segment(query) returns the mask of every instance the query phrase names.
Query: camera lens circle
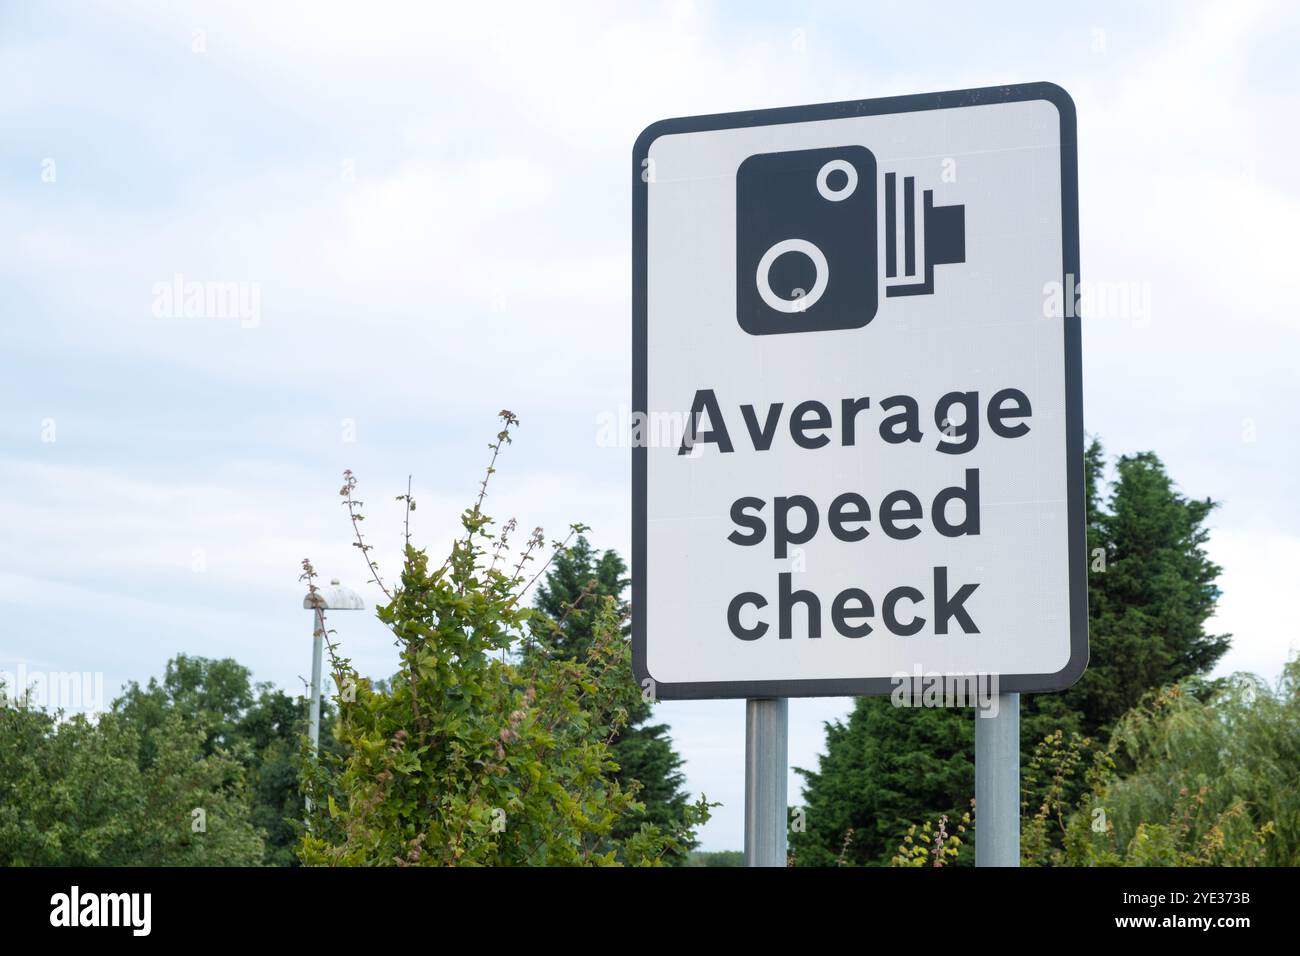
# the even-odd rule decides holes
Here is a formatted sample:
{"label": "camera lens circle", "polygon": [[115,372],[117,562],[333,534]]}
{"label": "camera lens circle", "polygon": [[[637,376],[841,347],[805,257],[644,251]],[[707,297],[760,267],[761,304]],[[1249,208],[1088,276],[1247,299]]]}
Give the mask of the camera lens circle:
{"label": "camera lens circle", "polygon": [[[829,267],[826,257],[816,245],[804,239],[791,238],[780,241],[769,248],[760,259],[756,272],[756,283],[759,294],[765,304],[777,311],[790,314],[806,311],[820,299],[826,290],[829,276]],[[770,269],[779,257],[788,252],[802,253],[812,261],[817,275],[812,288],[806,295],[791,299],[782,298],[770,286]]]}
{"label": "camera lens circle", "polygon": [[[816,186],[821,196],[829,201],[836,202],[844,200],[851,196],[857,186],[858,176],[856,169],[851,163],[841,159],[830,160],[822,166],[817,176]],[[829,186],[828,178],[831,173],[838,171],[844,173],[846,177],[846,183],[838,189],[833,189]]]}

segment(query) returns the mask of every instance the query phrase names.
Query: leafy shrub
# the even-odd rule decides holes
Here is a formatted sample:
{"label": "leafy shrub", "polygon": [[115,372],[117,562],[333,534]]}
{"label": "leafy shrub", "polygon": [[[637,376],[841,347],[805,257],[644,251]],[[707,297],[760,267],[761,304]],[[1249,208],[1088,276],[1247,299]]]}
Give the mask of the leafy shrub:
{"label": "leafy shrub", "polygon": [[[67,716],[28,705],[21,695],[13,706],[0,705],[0,866],[250,866],[263,862],[263,835],[252,823],[243,765],[223,749],[205,753],[205,729],[171,712],[154,728],[145,731],[121,713],[106,713],[93,720],[81,714]],[[139,765],[142,742],[154,756],[147,768]]]}
{"label": "leafy shrub", "polygon": [[1080,865],[1251,865],[1294,866],[1300,863],[1300,795],[1296,783],[1300,757],[1300,659],[1290,661],[1276,689],[1252,675],[1238,675],[1212,685],[1176,686],[1153,694],[1116,724],[1108,750],[1109,760],[1124,771],[1101,776],[1069,822],[1063,848],[1068,861]]}
{"label": "leafy shrub", "polygon": [[[524,572],[545,544],[541,529],[535,530],[511,567],[509,538],[514,521],[495,534],[481,508],[496,461],[518,419],[506,411],[476,503],[462,514],[463,533],[440,566],[410,544],[409,519],[416,503],[406,494],[407,538],[399,584],[390,590],[383,585],[359,529],[356,542],[389,600],[377,612],[399,643],[401,670],[386,688],[368,681],[328,642],[339,714],[335,733],[345,755],[308,770],[304,786],[315,804],[299,852],[304,863],[334,865],[516,865],[657,864],[668,854],[682,854],[694,837],[690,829],[708,818],[708,805],[701,797],[682,828],[669,832],[647,823],[623,841],[611,838],[617,822],[644,809],[618,782],[609,742],[628,721],[628,690],[635,687],[616,601],[606,596],[594,609],[591,645],[579,659],[552,653],[528,625],[536,612],[522,604],[529,585]],[[357,529],[362,504],[353,497],[357,480],[348,472],[342,492]],[[314,594],[314,570],[304,561],[304,578]],[[536,642],[532,653],[519,653],[523,641]]]}

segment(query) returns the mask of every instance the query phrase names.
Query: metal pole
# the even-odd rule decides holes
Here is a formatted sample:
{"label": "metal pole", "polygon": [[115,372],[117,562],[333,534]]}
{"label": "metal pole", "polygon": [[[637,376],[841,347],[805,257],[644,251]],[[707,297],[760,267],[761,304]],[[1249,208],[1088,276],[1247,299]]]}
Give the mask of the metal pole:
{"label": "metal pole", "polygon": [[783,867],[787,865],[787,817],[788,699],[749,699],[746,703],[746,736],[745,865],[752,867]]}
{"label": "metal pole", "polygon": [[[318,752],[320,728],[321,676],[324,626],[323,613],[319,607],[313,610],[313,657],[310,693],[311,699],[309,718],[309,736],[310,748],[314,758]],[[306,798],[306,808],[309,813],[312,808],[311,797]]]}
{"label": "metal pole", "polygon": [[324,624],[322,610],[316,609],[313,615],[314,624],[313,637],[313,656],[311,686],[311,709],[309,717],[309,739],[313,755],[317,753],[319,746],[321,688],[321,678]]}
{"label": "metal pole", "polygon": [[975,735],[976,867],[1018,867],[1020,854],[1019,715],[1019,693],[998,694],[996,716],[985,716],[977,711]]}

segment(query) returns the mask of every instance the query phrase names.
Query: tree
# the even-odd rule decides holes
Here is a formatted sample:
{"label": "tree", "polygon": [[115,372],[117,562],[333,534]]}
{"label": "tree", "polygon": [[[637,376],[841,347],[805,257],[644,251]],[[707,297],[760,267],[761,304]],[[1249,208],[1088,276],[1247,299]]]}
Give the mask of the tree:
{"label": "tree", "polygon": [[[204,754],[227,753],[243,766],[251,804],[251,820],[265,835],[265,862],[269,865],[297,865],[296,848],[303,814],[298,765],[306,729],[306,699],[292,697],[268,683],[253,684],[250,670],[233,659],[211,659],[180,654],[168,662],[161,682],[152,678],[145,687],[131,680],[112,709],[138,731],[140,743],[140,770],[148,772],[157,761],[158,736],[154,731],[173,716],[201,732],[201,750]],[[322,700],[321,748],[329,752],[336,747],[331,731],[331,711],[328,701]]]}
{"label": "tree", "polygon": [[[295,698],[267,684],[258,684],[258,697],[240,720],[237,736],[246,743],[251,760],[248,764],[249,788],[253,804],[252,819],[266,834],[266,864],[280,866],[299,866],[296,848],[303,828],[304,800],[300,780],[303,761],[306,757],[307,712],[308,700],[303,697]],[[335,711],[328,698],[322,697],[319,746],[321,754],[338,755],[341,751],[333,733]]]}
{"label": "tree", "polygon": [[1082,715],[1082,731],[1096,736],[1122,714],[1134,707],[1148,690],[1208,672],[1229,647],[1229,635],[1209,635],[1204,630],[1220,594],[1216,581],[1221,569],[1208,558],[1203,547],[1209,535],[1204,523],[1216,505],[1210,499],[1192,500],[1179,493],[1156,454],[1148,452],[1118,458],[1108,511],[1099,506],[1103,451],[1095,440],[1088,451],[1090,576],[1089,601],[1091,657],[1089,667],[1080,681],[1062,695],[1068,706]]}
{"label": "tree", "polygon": [[[1219,594],[1215,581],[1220,569],[1208,560],[1203,547],[1208,533],[1203,525],[1215,504],[1186,498],[1177,490],[1158,458],[1149,452],[1119,458],[1110,496],[1104,496],[1104,450],[1094,439],[1086,454],[1091,662],[1082,680],[1062,694],[1021,695],[1022,772],[1029,775],[1036,745],[1052,733],[1085,734],[1102,740],[1116,719],[1138,703],[1148,690],[1208,671],[1227,648],[1228,637],[1206,635],[1204,628]],[[910,826],[946,814],[955,821],[968,809],[974,787],[972,710],[898,709],[886,698],[858,699],[847,721],[828,723],[826,749],[815,772],[798,768],[805,781],[805,830],[790,833],[790,843],[799,864],[826,865],[842,859],[861,865],[885,865],[897,852],[900,838]],[[1063,799],[1076,799],[1084,784],[1080,779]],[[974,839],[978,841],[978,807]]]}
{"label": "tree", "polygon": [[167,662],[162,682],[152,677],[144,688],[136,681],[128,682],[121,697],[113,702],[113,708],[141,729],[142,746],[140,762],[143,769],[151,766],[155,759],[155,736],[150,732],[162,724],[168,714],[174,712],[204,730],[203,750],[209,754],[220,748],[229,751],[236,749],[239,722],[253,702],[250,670],[231,659],[212,660],[180,654]]}
{"label": "tree", "polygon": [[[591,652],[602,603],[612,599],[620,616],[626,619],[629,607],[623,596],[629,583],[623,559],[611,549],[599,554],[581,534],[572,545],[556,554],[538,591],[535,606],[542,613],[531,621],[531,631],[536,641],[526,645],[525,654],[536,653],[538,647],[547,647],[550,654],[579,661]],[[625,790],[634,792],[645,809],[630,813],[613,828],[611,836],[617,841],[629,839],[644,821],[669,830],[682,827],[688,819],[689,803],[683,787],[682,760],[674,750],[665,724],[647,724],[652,708],[632,681],[619,704],[627,710],[627,723],[611,740],[613,757],[619,768],[615,776]],[[620,630],[625,641],[630,631],[626,625]],[[693,840],[683,843],[686,851],[694,847]]]}
{"label": "tree", "polygon": [[[1151,693],[1117,722],[1108,747],[1111,763],[1124,771],[1108,775],[1075,815],[1066,847],[1076,862],[1141,865],[1300,865],[1300,793],[1296,786],[1296,769],[1300,764],[1300,659],[1292,658],[1276,688],[1253,675],[1241,674],[1197,688],[1194,682]],[[1093,826],[1100,817],[1105,827]]]}
{"label": "tree", "polygon": [[[1295,785],[1295,768],[1300,762],[1300,659],[1292,658],[1276,688],[1248,673],[1198,686],[1196,681],[1151,692],[1116,722],[1107,746],[1093,750],[1087,740],[1058,734],[1039,742],[1035,756],[1051,783],[1033,797],[1037,810],[1025,823],[1021,849],[1024,865],[1183,866],[1294,866],[1300,863],[1300,800]],[[1084,789],[1075,806],[1066,799],[1067,792]],[[1063,840],[1048,839],[1047,834],[1064,832]],[[1065,781],[1082,783],[1082,787],[1064,786]]]}
{"label": "tree", "polygon": [[[262,835],[252,823],[243,765],[224,751],[204,752],[204,731],[172,712],[146,732],[117,712],[101,715],[97,721],[21,705],[0,707],[0,781],[0,865],[69,866],[159,866],[258,865],[263,859]],[[146,736],[152,759],[147,769],[141,766],[140,755]]]}
{"label": "tree", "polygon": [[798,866],[830,866],[844,860],[856,865],[886,865],[897,849],[898,836],[925,816],[958,818],[968,809],[973,782],[973,724],[968,711],[896,708],[888,698],[859,698],[846,722],[828,722],[825,754],[820,757],[818,771],[796,769],[805,779],[804,830],[790,833],[790,844]]}
{"label": "tree", "polygon": [[[513,656],[538,612],[522,604],[527,585],[524,570],[546,543],[540,528],[513,559],[507,540],[513,521],[495,536],[481,507],[497,458],[518,419],[502,411],[502,424],[476,504],[461,515],[462,531],[445,560],[436,565],[410,543],[409,520],[415,503],[405,495],[408,531],[399,581],[390,589],[379,574],[359,529],[361,503],[354,499],[355,477],[347,471],[343,490],[359,548],[388,600],[377,612],[399,642],[401,670],[386,689],[359,675],[331,639],[328,644],[337,697],[336,735],[345,748],[342,758],[322,761],[305,781],[315,807],[299,849],[303,862],[322,865],[520,865],[655,864],[693,838],[689,828],[708,818],[708,804],[701,798],[684,830],[668,833],[647,822],[622,843],[610,836],[623,817],[643,809],[616,779],[609,738],[627,724],[624,701],[631,678],[629,647],[622,634],[623,619],[615,600],[607,596],[595,605],[590,649],[581,659],[543,652]],[[315,594],[314,569],[304,560],[304,579]]]}
{"label": "tree", "polygon": [[744,867],[744,855],[742,851],[697,851],[691,851],[683,865],[690,867],[712,868],[727,867]]}

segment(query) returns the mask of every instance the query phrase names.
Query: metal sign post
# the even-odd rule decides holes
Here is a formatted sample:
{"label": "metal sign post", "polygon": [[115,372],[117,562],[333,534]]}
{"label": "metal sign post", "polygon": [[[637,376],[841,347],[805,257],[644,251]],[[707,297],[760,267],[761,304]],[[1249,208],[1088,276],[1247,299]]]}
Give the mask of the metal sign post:
{"label": "metal sign post", "polygon": [[787,864],[788,701],[785,697],[772,699],[749,699],[746,703],[745,818],[745,865],[751,867],[783,867]]}
{"label": "metal sign post", "polygon": [[975,737],[976,805],[976,867],[1018,867],[1020,851],[1019,722],[1019,693],[998,694],[996,715],[977,713]]}

